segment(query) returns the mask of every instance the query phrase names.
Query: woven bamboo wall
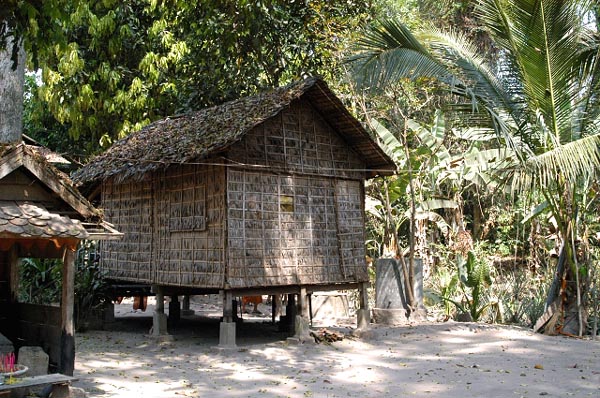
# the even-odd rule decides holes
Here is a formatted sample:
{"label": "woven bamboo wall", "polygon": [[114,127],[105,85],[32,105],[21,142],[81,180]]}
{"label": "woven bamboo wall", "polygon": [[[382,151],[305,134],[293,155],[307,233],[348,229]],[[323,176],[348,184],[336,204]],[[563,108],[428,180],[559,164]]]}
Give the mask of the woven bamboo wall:
{"label": "woven bamboo wall", "polygon": [[365,262],[362,181],[339,180],[309,176],[291,176],[233,170],[228,171],[228,257],[229,261],[228,280],[232,287],[249,287],[306,284],[328,284],[368,280]]}
{"label": "woven bamboo wall", "polygon": [[293,102],[291,106],[255,128],[230,150],[228,156],[242,163],[262,165],[291,172],[363,180],[365,175],[365,164],[356,153],[352,151],[343,140],[308,102],[304,100],[298,100]]}
{"label": "woven bamboo wall", "polygon": [[131,181],[120,184],[114,184],[110,181],[103,183],[102,192],[102,203],[107,221],[114,224],[120,232],[124,232],[124,237],[120,240],[111,240],[101,241],[101,265],[106,271],[109,277],[121,280],[150,283],[152,279],[150,266],[152,261],[153,217],[152,182],[148,180],[140,182]]}
{"label": "woven bamboo wall", "polygon": [[225,173],[222,167],[195,165],[171,166],[158,182],[157,197],[156,265],[154,279],[158,284],[182,286],[216,288],[222,287],[224,282],[224,253]]}
{"label": "woven bamboo wall", "polygon": [[115,279],[175,286],[204,287],[222,287],[224,278],[224,248],[225,174],[223,168],[197,165],[171,166],[166,172],[156,173],[144,182],[131,181],[120,184],[103,183],[103,204],[107,220],[126,235],[119,241],[102,241],[102,266],[108,271],[108,276]]}
{"label": "woven bamboo wall", "polygon": [[[232,287],[249,287],[298,284],[328,284],[368,280],[365,262],[363,194],[364,163],[307,101],[297,101],[278,115],[253,129],[228,154],[228,158],[241,163],[268,167],[269,173],[257,168],[249,170],[228,170],[228,281]],[[281,174],[272,174],[271,170],[285,172]]]}

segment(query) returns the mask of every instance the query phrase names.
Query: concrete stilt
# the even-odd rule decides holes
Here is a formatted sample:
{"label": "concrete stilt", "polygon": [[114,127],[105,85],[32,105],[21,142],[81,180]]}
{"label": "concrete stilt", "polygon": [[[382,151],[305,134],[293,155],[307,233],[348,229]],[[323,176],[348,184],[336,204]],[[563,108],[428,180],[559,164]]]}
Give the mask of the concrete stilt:
{"label": "concrete stilt", "polygon": [[180,303],[177,295],[173,295],[172,297],[171,295],[171,300],[169,303],[169,313],[168,320],[171,325],[176,325],[179,321],[181,317],[181,312]]}
{"label": "concrete stilt", "polygon": [[220,325],[219,343],[218,347],[226,349],[236,348],[236,324],[234,320],[233,297],[231,291],[221,291],[221,295],[223,299],[223,319]]}
{"label": "concrete stilt", "polygon": [[107,323],[111,323],[115,322],[114,305],[115,304],[111,301],[107,301],[104,303],[103,314],[103,322]]}
{"label": "concrete stilt", "polygon": [[366,329],[369,327],[370,319],[370,313],[368,299],[368,289],[369,283],[365,282],[360,285],[359,290],[359,294],[360,306],[357,312],[357,329]]}
{"label": "concrete stilt", "polygon": [[194,315],[195,311],[191,309],[190,308],[190,295],[184,295],[182,306],[182,308],[181,315],[185,316],[189,316]]}
{"label": "concrete stilt", "polygon": [[156,305],[155,310],[153,314],[153,325],[151,331],[151,335],[154,337],[158,337],[168,335],[167,322],[167,316],[164,312],[164,297],[163,290],[162,286],[155,285],[153,289],[156,295]]}
{"label": "concrete stilt", "polygon": [[287,294],[287,300],[285,314],[280,316],[279,331],[284,332],[288,332],[292,335],[294,334],[295,326],[295,317],[297,313],[296,303],[294,294]]}
{"label": "concrete stilt", "polygon": [[298,301],[298,315],[295,316],[294,321],[294,335],[291,339],[302,343],[306,341],[312,340],[310,333],[310,321],[309,304],[309,300],[306,288],[302,287],[299,294]]}

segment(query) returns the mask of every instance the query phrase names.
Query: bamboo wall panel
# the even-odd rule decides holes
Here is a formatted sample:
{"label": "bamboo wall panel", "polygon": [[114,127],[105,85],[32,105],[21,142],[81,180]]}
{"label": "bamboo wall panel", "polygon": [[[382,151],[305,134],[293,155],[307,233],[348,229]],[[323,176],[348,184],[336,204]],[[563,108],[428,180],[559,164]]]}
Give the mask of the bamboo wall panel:
{"label": "bamboo wall panel", "polygon": [[156,258],[153,278],[156,283],[165,285],[216,288],[222,287],[224,279],[224,246],[225,176],[223,168],[191,164],[171,167],[157,179],[156,202]]}
{"label": "bamboo wall panel", "polygon": [[256,127],[231,149],[228,155],[231,159],[245,164],[267,166],[275,170],[283,170],[290,172],[309,174],[315,174],[332,177],[340,177],[359,180],[365,179],[365,163],[344,141],[340,135],[334,130],[306,100],[298,100],[275,116]]}
{"label": "bamboo wall panel", "polygon": [[110,278],[147,283],[152,281],[151,263],[152,259],[152,238],[153,214],[152,185],[150,181],[135,182],[131,181],[119,185],[108,181],[103,183],[102,194],[102,199],[106,220],[114,224],[119,231],[124,233],[124,237],[119,240],[111,240],[101,241],[101,264]]}
{"label": "bamboo wall panel", "polygon": [[174,286],[205,287],[222,287],[224,278],[224,172],[222,168],[193,165],[170,167],[166,172],[158,172],[146,181],[133,181],[117,184],[106,182],[103,187],[103,203],[107,220],[115,225],[117,229],[125,234],[122,240],[115,241],[103,241],[101,256],[103,267],[111,278],[147,283],[155,283]]}
{"label": "bamboo wall panel", "polygon": [[364,194],[361,186],[362,182],[345,180],[336,181],[335,201],[337,206],[336,211],[338,230],[338,238],[340,250],[341,262],[344,275],[353,277],[361,281],[368,281],[368,277],[367,270],[365,266],[365,259],[366,253],[365,249],[364,210]]}
{"label": "bamboo wall panel", "polygon": [[228,170],[228,281],[232,287],[253,287],[304,284],[325,284],[351,282],[367,280],[365,263],[362,202],[360,181],[347,181],[309,176],[293,176],[235,170]]}

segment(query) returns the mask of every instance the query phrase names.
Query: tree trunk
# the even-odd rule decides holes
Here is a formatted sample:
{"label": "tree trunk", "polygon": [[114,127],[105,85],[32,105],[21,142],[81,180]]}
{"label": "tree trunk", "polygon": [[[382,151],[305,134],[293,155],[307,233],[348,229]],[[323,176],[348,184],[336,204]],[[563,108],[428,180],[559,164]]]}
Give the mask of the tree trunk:
{"label": "tree trunk", "polygon": [[22,39],[18,45],[17,56],[17,65],[15,65],[12,59],[14,40],[9,37],[5,49],[0,50],[0,144],[13,143],[21,142],[23,107],[24,77],[24,72],[25,54]]}

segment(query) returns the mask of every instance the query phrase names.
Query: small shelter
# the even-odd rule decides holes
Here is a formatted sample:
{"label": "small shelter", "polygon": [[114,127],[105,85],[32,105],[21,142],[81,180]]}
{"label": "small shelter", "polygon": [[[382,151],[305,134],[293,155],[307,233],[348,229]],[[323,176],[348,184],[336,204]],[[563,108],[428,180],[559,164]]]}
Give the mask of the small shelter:
{"label": "small shelter", "polygon": [[[0,145],[0,332],[8,337],[16,346],[31,345],[42,346],[49,356],[51,365],[62,373],[72,375],[74,367],[74,356],[75,352],[73,315],[74,293],[74,268],[76,248],[82,239],[97,239],[106,237],[105,228],[109,228],[118,237],[116,232],[102,222],[102,214],[89,203],[72,184],[68,177],[49,163],[48,158],[57,158],[44,148],[21,143]],[[61,307],[18,303],[19,269],[19,257],[50,258],[63,258]]]}
{"label": "small shelter", "polygon": [[[235,296],[263,294],[298,295],[300,315],[306,318],[308,309],[307,297],[310,292],[358,288],[362,293],[362,317],[367,319],[366,285],[369,281],[365,257],[364,179],[392,174],[397,167],[320,78],[310,78],[291,85],[196,112],[157,121],[119,141],[73,175],[74,180],[84,185],[91,198],[98,197],[107,219],[125,234],[124,240],[105,242],[101,245],[101,264],[112,279],[151,285],[158,296],[158,312],[162,311],[162,295],[223,293],[224,322],[221,329],[221,344],[226,345],[235,340],[231,302]],[[155,332],[160,325],[155,316]]]}

